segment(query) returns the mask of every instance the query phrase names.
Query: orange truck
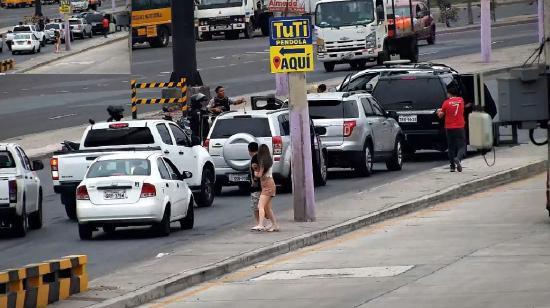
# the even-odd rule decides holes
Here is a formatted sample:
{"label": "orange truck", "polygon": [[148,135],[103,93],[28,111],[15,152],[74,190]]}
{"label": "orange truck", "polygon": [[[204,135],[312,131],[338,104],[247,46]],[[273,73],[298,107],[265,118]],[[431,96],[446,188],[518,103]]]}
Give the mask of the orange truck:
{"label": "orange truck", "polygon": [[34,2],[34,0],[1,0],[0,4],[2,7],[11,8],[20,7],[24,7],[28,6],[29,7],[33,6]]}

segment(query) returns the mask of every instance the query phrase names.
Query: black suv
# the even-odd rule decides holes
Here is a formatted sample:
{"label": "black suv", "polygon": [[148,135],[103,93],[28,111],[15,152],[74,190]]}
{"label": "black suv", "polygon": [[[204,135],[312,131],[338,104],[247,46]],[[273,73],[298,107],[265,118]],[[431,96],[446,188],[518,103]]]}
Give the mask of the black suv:
{"label": "black suv", "polygon": [[[459,88],[460,92],[466,103],[472,103],[474,100],[472,75],[446,74],[440,74],[432,72],[416,72],[387,76],[380,76],[373,89],[373,95],[384,109],[396,111],[398,115],[398,121],[405,135],[404,152],[410,156],[417,150],[426,149],[445,151],[447,147],[443,120],[439,119],[436,114],[436,110],[441,107],[443,101],[447,99],[446,90],[447,86],[451,84]],[[496,107],[489,91],[485,85],[486,112],[494,118],[496,114]],[[466,108],[465,113],[466,121],[473,108]]]}

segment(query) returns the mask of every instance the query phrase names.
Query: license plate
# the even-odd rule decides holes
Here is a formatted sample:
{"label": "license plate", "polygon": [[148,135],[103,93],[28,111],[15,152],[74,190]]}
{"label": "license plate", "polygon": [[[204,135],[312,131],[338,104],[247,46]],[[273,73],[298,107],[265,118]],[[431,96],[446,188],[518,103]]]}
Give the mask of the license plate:
{"label": "license plate", "polygon": [[104,192],[104,199],[107,200],[128,199],[127,198],[126,191],[124,190],[108,190]]}
{"label": "license plate", "polygon": [[230,26],[222,25],[220,26],[215,26],[211,27],[211,30],[226,30],[230,29]]}
{"label": "license plate", "polygon": [[229,174],[229,181],[232,182],[247,182],[249,181],[249,177],[248,174]]}
{"label": "license plate", "polygon": [[402,123],[417,123],[417,115],[400,115],[398,119],[399,122]]}

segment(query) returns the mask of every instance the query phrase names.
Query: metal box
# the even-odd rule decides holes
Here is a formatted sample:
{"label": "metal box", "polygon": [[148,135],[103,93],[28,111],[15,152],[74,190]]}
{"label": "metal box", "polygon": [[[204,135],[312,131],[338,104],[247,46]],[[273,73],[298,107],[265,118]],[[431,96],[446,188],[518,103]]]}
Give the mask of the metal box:
{"label": "metal box", "polygon": [[468,118],[469,132],[469,144],[473,147],[478,150],[488,150],[492,148],[493,144],[493,124],[491,116],[488,113],[475,111],[470,114]]}

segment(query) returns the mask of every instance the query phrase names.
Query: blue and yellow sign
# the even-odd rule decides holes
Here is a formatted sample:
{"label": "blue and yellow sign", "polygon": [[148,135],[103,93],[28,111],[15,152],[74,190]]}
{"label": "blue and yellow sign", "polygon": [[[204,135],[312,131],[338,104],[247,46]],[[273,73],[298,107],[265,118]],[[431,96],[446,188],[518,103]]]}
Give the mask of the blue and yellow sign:
{"label": "blue and yellow sign", "polygon": [[270,19],[270,65],[272,73],[307,72],[314,70],[314,59],[312,42],[311,21],[310,17],[280,17]]}

